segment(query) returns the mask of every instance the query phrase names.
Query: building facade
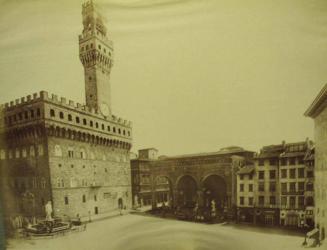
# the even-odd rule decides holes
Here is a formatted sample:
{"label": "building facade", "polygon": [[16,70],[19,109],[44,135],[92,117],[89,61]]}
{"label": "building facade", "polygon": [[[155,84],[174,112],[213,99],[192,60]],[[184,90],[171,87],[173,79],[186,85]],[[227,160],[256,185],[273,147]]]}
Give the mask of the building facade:
{"label": "building facade", "polygon": [[313,227],[313,221],[314,193],[313,185],[314,181],[314,148],[313,143],[309,140],[295,143],[283,143],[276,145],[264,146],[254,158],[254,166],[246,166],[240,169],[238,173],[237,183],[238,189],[238,221],[251,222],[264,225],[277,225],[293,227]]}
{"label": "building facade", "polygon": [[85,72],[86,106],[42,91],[40,93],[18,99],[14,102],[7,103],[1,106],[1,135],[0,153],[2,196],[5,214],[8,217],[16,216],[41,217],[45,215],[44,206],[48,201],[52,202],[54,216],[85,217],[92,217],[118,209],[131,206],[132,200],[129,156],[132,143],[132,122],[117,117],[112,114],[110,104],[110,87],[109,78],[112,65],[113,48],[101,15],[92,1],[84,4],[82,12],[84,29],[79,38],[80,58]]}
{"label": "building facade", "polygon": [[[131,161],[131,167],[133,203],[134,207],[143,206],[152,206],[152,200],[151,169],[152,161],[158,160],[158,150],[154,148],[145,149],[139,150],[138,157],[132,160]],[[155,192],[156,200],[158,204],[163,203],[168,204],[170,197],[169,198],[170,192],[169,182],[167,178],[161,176],[156,180],[157,184],[155,188]]]}
{"label": "building facade", "polygon": [[317,96],[305,113],[305,115],[314,119],[315,152],[315,169],[314,167],[315,183],[314,185],[315,189],[315,224],[317,228],[319,228],[320,235],[320,239],[324,240],[326,236],[327,222],[327,132],[326,134],[327,128],[327,83]]}
{"label": "building facade", "polygon": [[[162,196],[169,206],[174,208],[186,206],[191,207],[198,203],[199,208],[210,207],[213,200],[216,205],[216,209],[221,211],[226,209],[232,214],[236,212],[236,174],[239,168],[245,164],[253,158],[254,152],[249,151],[239,147],[230,147],[222,149],[218,152],[197,154],[176,156],[161,156],[156,159],[144,159],[144,156],[151,156],[153,152],[144,153],[140,152],[140,158],[131,161],[132,169],[132,184],[133,194],[143,198],[145,194],[139,191],[146,191],[147,199],[147,204],[151,202],[154,208],[158,204],[157,190],[163,190],[167,195]],[[146,178],[142,180],[143,171],[146,168],[147,173]]]}
{"label": "building facade", "polygon": [[255,180],[254,182],[255,169],[253,165],[247,165],[243,167],[237,172],[237,220],[241,222],[252,223],[254,220],[254,188]]}

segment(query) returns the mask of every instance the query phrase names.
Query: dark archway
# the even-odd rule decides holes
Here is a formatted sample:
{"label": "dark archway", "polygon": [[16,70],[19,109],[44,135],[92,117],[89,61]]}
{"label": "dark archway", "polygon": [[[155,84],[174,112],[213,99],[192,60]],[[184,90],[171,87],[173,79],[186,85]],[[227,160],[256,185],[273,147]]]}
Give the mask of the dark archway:
{"label": "dark archway", "polygon": [[197,193],[198,187],[197,189],[197,184],[194,178],[188,175],[185,175],[180,178],[177,183],[177,204],[178,206],[182,206],[193,207],[197,201]]}
{"label": "dark archway", "polygon": [[221,177],[217,175],[209,175],[204,179],[202,183],[203,191],[203,202],[205,207],[210,207],[212,204],[213,200],[217,209],[222,210],[226,204],[227,200],[227,186],[225,180]]}

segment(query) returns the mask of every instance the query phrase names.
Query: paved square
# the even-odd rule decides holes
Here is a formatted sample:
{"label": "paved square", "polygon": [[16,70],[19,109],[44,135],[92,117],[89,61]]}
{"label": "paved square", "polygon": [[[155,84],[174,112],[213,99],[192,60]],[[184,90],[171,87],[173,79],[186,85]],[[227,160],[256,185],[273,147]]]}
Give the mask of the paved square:
{"label": "paved square", "polygon": [[262,229],[247,227],[237,227],[230,225],[210,225],[151,217],[140,215],[127,215],[88,224],[86,232],[75,233],[52,239],[22,240],[14,240],[10,242],[9,249],[16,250],[60,250],[129,250],[196,250],[204,250],[209,249],[218,250],[236,250],[240,249],[253,250],[283,250],[304,249],[300,246],[304,239],[299,236],[293,236],[288,234],[284,234],[277,230],[271,229]]}

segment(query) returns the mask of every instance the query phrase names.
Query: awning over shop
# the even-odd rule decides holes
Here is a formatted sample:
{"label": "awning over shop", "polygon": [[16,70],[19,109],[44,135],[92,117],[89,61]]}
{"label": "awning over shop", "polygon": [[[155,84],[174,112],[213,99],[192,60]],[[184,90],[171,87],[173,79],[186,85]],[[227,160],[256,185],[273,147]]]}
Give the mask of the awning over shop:
{"label": "awning over shop", "polygon": [[316,228],[307,233],[307,237],[309,238],[313,238],[319,235],[319,230],[320,229]]}

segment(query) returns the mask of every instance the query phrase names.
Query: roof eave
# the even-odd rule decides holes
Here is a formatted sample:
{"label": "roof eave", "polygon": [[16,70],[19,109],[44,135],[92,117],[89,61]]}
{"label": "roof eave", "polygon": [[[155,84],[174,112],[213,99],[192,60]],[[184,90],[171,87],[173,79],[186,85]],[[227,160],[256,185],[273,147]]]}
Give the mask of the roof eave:
{"label": "roof eave", "polygon": [[309,107],[304,114],[304,115],[308,117],[315,118],[321,111],[321,106],[324,105],[326,106],[327,102],[326,103],[327,95],[327,84],[325,84],[325,85],[322,89]]}

